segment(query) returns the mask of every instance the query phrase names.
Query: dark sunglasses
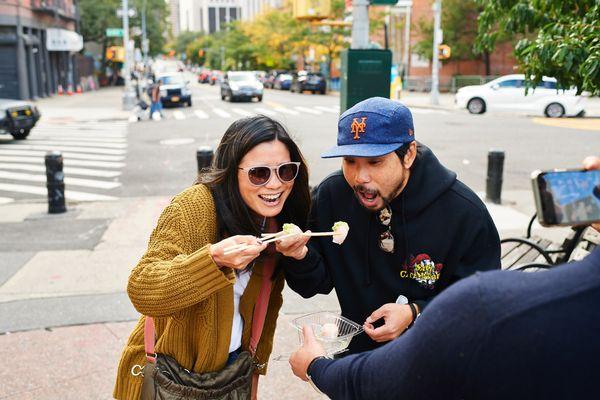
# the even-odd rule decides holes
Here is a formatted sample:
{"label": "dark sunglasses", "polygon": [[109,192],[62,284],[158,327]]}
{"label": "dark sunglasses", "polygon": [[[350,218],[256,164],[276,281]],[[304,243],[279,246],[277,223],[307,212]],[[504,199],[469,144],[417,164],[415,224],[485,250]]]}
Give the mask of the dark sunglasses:
{"label": "dark sunglasses", "polygon": [[251,184],[255,186],[264,186],[270,181],[272,172],[274,171],[279,180],[283,183],[288,183],[292,181],[297,177],[299,170],[300,162],[287,162],[275,167],[264,166],[244,167],[238,167],[238,169],[247,171],[248,178]]}
{"label": "dark sunglasses", "polygon": [[380,236],[379,241],[379,245],[380,249],[386,252],[390,253],[394,253],[394,238],[392,234],[391,228],[391,224],[392,212],[390,207],[384,207],[379,213],[378,217],[380,222],[383,226],[387,228]]}

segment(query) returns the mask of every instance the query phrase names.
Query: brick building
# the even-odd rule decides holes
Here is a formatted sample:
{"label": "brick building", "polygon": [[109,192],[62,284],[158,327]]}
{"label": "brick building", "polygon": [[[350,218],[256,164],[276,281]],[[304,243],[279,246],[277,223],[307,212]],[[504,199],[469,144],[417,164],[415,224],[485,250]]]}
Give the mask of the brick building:
{"label": "brick building", "polygon": [[66,89],[69,85],[74,86],[78,82],[77,61],[79,55],[74,54],[83,48],[83,38],[77,33],[79,17],[76,0],[2,0],[0,6],[0,97],[21,99],[45,97],[56,93],[59,85]]}
{"label": "brick building", "polygon": [[[395,64],[402,66],[408,61],[408,70],[409,84],[413,89],[422,90],[429,90],[431,86],[431,59],[425,59],[414,52],[414,46],[423,39],[420,27],[420,21],[433,21],[433,12],[432,8],[433,0],[412,0],[412,6],[410,10],[410,43],[407,61],[403,58],[405,33],[403,29],[405,20],[405,9],[399,9],[392,18],[396,19],[389,25],[401,27],[390,33]],[[483,55],[471,60],[458,60],[452,57],[442,62],[440,68],[440,89],[447,90],[452,89],[452,78],[459,76],[484,76],[488,75],[495,76],[515,73],[516,62],[512,54],[513,48],[511,43],[502,43],[497,46],[493,53],[489,54],[489,74],[486,70],[486,64]],[[472,24],[475,29],[477,15],[473,15],[465,20],[465,24]],[[451,47],[453,43],[443,42]]]}

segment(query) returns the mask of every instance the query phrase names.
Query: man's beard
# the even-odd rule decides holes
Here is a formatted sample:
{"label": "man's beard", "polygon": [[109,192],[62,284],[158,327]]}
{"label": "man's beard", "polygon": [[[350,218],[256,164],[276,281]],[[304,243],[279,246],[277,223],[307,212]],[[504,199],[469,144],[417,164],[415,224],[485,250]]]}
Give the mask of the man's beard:
{"label": "man's beard", "polygon": [[[359,184],[353,187],[354,193],[358,200],[360,205],[372,212],[378,212],[387,207],[388,207],[392,200],[394,200],[401,192],[405,184],[405,180],[403,176],[403,178],[397,186],[388,197],[384,196],[377,190],[369,189],[363,185]],[[360,200],[360,196],[359,192],[370,194],[374,194],[376,198],[378,195],[383,201],[383,205],[379,208],[375,209],[371,209],[363,206],[362,202]]]}

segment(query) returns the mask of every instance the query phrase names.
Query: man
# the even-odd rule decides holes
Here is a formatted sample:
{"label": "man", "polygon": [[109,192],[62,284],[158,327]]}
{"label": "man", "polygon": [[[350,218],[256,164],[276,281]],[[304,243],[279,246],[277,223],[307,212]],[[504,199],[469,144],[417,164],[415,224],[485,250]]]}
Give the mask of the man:
{"label": "man", "polygon": [[331,238],[312,238],[309,243],[305,236],[284,240],[277,244],[278,250],[287,256],[284,263],[287,282],[292,289],[307,298],[319,293],[326,294],[335,288],[343,316],[364,325],[366,335],[356,335],[349,347],[350,353],[370,350],[402,334],[437,294],[456,281],[478,270],[496,269],[500,267],[500,247],[498,233],[484,205],[474,193],[456,178],[456,174],[446,169],[426,146],[416,143],[412,115],[403,104],[382,98],[372,98],[359,103],[341,115],[338,125],[338,146],[324,153],[322,157],[343,157],[342,169],[326,178],[314,191],[310,227],[312,231],[330,231],[337,220],[347,221],[351,230],[342,246],[330,242]]}

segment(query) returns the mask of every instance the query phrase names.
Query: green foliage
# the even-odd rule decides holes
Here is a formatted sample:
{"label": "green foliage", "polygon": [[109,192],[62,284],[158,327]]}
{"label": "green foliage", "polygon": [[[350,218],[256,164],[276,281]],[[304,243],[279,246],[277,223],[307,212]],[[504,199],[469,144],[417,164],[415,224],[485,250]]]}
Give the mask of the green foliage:
{"label": "green foliage", "polygon": [[[450,60],[467,60],[479,57],[473,50],[477,31],[476,19],[479,8],[475,0],[444,0],[442,7],[442,17],[441,24],[443,32],[443,43],[449,45],[452,50],[452,56]],[[421,19],[418,23],[419,31],[423,39],[416,43],[413,49],[416,53],[425,58],[432,59],[433,41],[433,18],[428,19]]]}
{"label": "green foliage", "polygon": [[530,87],[535,85],[545,76],[556,77],[559,87],[564,88],[576,87],[578,92],[587,91],[594,95],[600,95],[600,2],[596,0],[477,0],[484,7],[478,19],[479,25],[478,36],[476,45],[478,49],[492,51],[500,35],[508,31],[522,36],[515,48],[515,55]]}
{"label": "green foliage", "polygon": [[[117,9],[121,8],[121,0],[105,0],[101,1],[93,0],[81,0],[78,2],[81,16],[81,32],[85,41],[96,41],[103,44],[112,45],[122,45],[122,38],[107,38],[105,35],[106,28],[122,28],[122,19],[116,16]],[[131,8],[135,8],[138,14],[129,20],[130,27],[136,26],[141,28],[141,17],[144,4],[146,8],[146,26],[147,36],[150,42],[150,47],[149,51],[152,55],[160,53],[163,48],[165,40],[163,34],[167,26],[168,9],[164,0],[134,0],[129,2]],[[136,47],[141,47],[141,36],[137,37],[132,37],[136,42]]]}

